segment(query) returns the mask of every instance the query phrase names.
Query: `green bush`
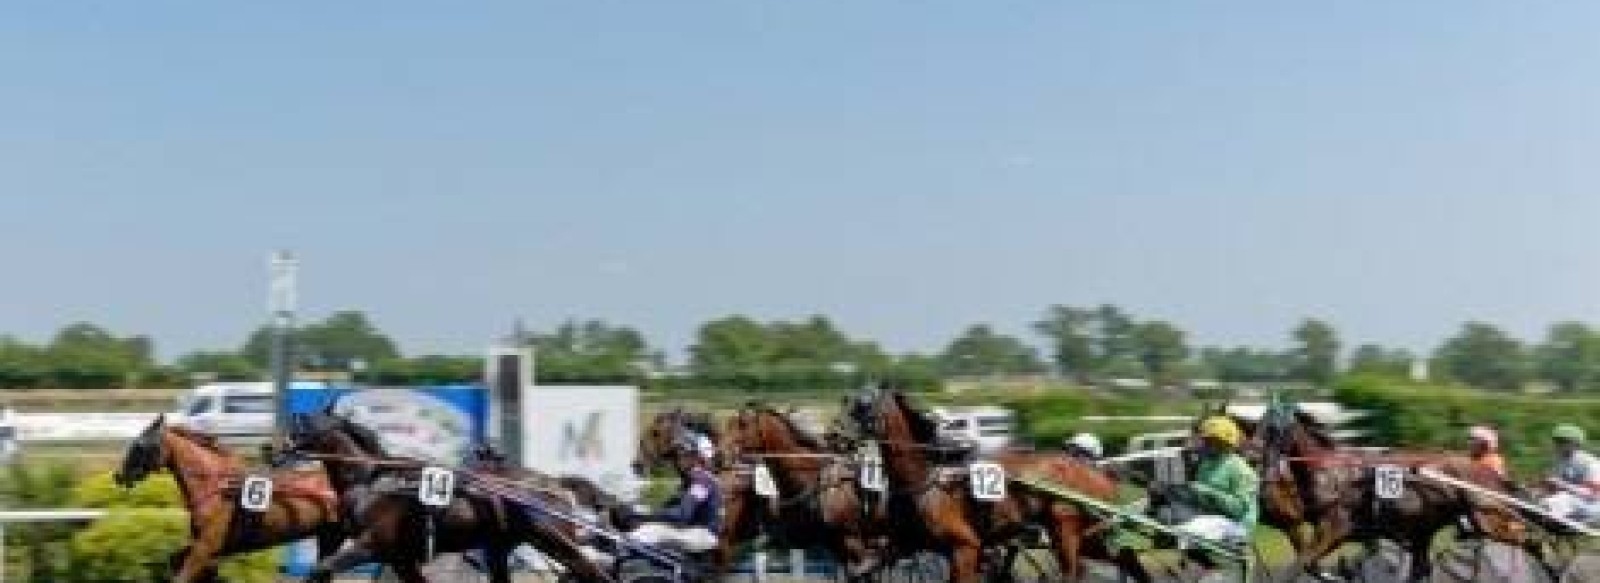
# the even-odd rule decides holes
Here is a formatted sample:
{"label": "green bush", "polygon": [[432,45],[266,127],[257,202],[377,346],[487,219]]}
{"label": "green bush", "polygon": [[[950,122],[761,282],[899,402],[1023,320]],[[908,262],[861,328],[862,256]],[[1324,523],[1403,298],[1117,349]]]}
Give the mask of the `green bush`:
{"label": "green bush", "polygon": [[1101,396],[1079,390],[1072,390],[1052,394],[1000,397],[995,400],[1018,413],[1018,436],[1040,448],[1056,448],[1070,435],[1082,431],[1096,433],[1106,446],[1108,454],[1120,453],[1130,438],[1140,434],[1186,428],[1182,423],[1153,423],[1145,421],[1085,422],[1082,418],[1086,416],[1119,416],[1186,415],[1198,412],[1199,404],[1193,401],[1162,401],[1142,396]]}
{"label": "green bush", "polygon": [[1495,427],[1500,433],[1503,452],[1515,473],[1524,477],[1541,474],[1550,463],[1549,430],[1558,423],[1574,423],[1585,428],[1591,435],[1600,436],[1600,399],[1588,399],[1482,392],[1459,385],[1419,383],[1397,378],[1376,376],[1352,376],[1337,383],[1337,398],[1344,406],[1371,411],[1370,416],[1358,422],[1357,426],[1370,431],[1372,443],[1415,449],[1462,451],[1466,449],[1465,431],[1468,427],[1481,424]]}
{"label": "green bush", "polygon": [[[182,506],[181,494],[174,480],[166,474],[156,475],[127,491],[117,487],[108,473],[94,475],[81,482],[72,492],[73,503],[80,507],[109,509],[113,511],[72,536],[70,547],[74,579],[83,583],[109,581],[143,582],[164,580],[167,575],[167,559],[189,542],[188,521],[184,514],[171,511]],[[220,569],[223,579],[235,583],[267,583],[275,578],[278,552],[271,550],[223,559]]]}

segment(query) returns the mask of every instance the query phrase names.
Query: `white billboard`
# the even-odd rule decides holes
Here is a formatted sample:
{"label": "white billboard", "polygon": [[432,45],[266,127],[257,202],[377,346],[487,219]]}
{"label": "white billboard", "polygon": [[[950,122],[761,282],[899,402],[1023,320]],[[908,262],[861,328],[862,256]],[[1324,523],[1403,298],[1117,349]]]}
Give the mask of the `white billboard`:
{"label": "white billboard", "polygon": [[636,492],[636,481],[631,468],[638,444],[638,390],[633,386],[534,386],[524,392],[522,402],[522,449],[525,466],[551,475],[577,475],[591,479],[613,494],[631,499]]}

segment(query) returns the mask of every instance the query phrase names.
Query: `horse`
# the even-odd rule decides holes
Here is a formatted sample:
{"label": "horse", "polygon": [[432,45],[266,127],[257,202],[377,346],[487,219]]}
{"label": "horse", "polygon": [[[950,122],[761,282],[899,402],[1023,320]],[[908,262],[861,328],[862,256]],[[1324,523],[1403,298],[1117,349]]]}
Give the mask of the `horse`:
{"label": "horse", "polygon": [[[920,517],[920,528],[907,524],[892,530],[894,544],[904,550],[925,549],[942,551],[950,561],[952,583],[973,583],[980,578],[980,560],[986,547],[1001,546],[1023,532],[1029,523],[1044,526],[1062,575],[1070,580],[1081,579],[1084,572],[1082,558],[1093,556],[1111,561],[1136,581],[1149,581],[1151,576],[1134,554],[1125,551],[1113,557],[1102,536],[1104,521],[1071,503],[1026,490],[1016,491],[997,502],[980,502],[969,496],[965,485],[942,479],[933,464],[949,458],[950,449],[938,445],[936,424],[912,406],[901,392],[875,388],[846,400],[846,425],[881,448],[889,485],[888,512],[893,516]],[[1046,479],[1105,502],[1112,502],[1117,485],[1107,474],[1085,463],[1058,455],[1006,452],[994,457],[1009,476],[1031,476]]]}
{"label": "horse", "polygon": [[1384,465],[1429,469],[1490,491],[1507,492],[1505,481],[1462,456],[1418,452],[1354,453],[1340,450],[1326,427],[1300,409],[1273,408],[1252,431],[1251,444],[1258,451],[1272,488],[1264,490],[1264,516],[1275,516],[1286,533],[1298,530],[1292,521],[1299,518],[1314,528],[1308,540],[1291,535],[1291,542],[1297,541],[1295,567],[1290,573],[1304,572],[1321,577],[1315,566],[1347,541],[1374,542],[1381,539],[1393,541],[1411,555],[1409,581],[1427,580],[1435,567],[1429,549],[1434,537],[1445,528],[1465,522],[1489,540],[1521,548],[1543,561],[1543,549],[1530,535],[1522,518],[1514,509],[1454,487],[1421,479],[1407,480],[1399,499],[1381,502],[1377,496],[1374,467]]}
{"label": "horse", "polygon": [[[180,583],[215,580],[217,558],[259,550],[314,536],[320,557],[330,556],[346,538],[339,518],[337,497],[321,472],[272,471],[273,491],[268,509],[258,515],[238,507],[238,480],[246,475],[244,460],[221,448],[214,437],[167,424],[164,416],[158,416],[130,443],[113,479],[122,488],[130,488],[162,468],[175,477],[188,513],[191,542],[171,558],[176,570],[173,581]],[[307,579],[312,582],[328,582],[329,576]]]}
{"label": "horse", "polygon": [[445,507],[433,512],[423,507],[414,494],[421,462],[390,458],[375,432],[348,419],[324,413],[296,416],[289,441],[289,455],[308,455],[321,460],[334,487],[339,493],[354,527],[351,542],[330,557],[319,561],[312,574],[320,576],[339,572],[376,559],[390,566],[404,583],[427,583],[419,568],[433,552],[462,552],[483,549],[492,583],[510,583],[509,556],[514,547],[526,542],[563,566],[578,580],[610,583],[613,577],[584,558],[578,542],[577,525],[547,512],[508,504],[501,495],[507,487],[553,509],[572,514],[570,493],[549,490],[519,488],[512,482],[485,472],[458,471],[458,492]]}
{"label": "horse", "polygon": [[[886,522],[883,505],[866,503],[856,483],[855,466],[833,453],[816,437],[799,428],[789,416],[767,406],[748,404],[726,420],[720,447],[722,460],[751,467],[768,468],[779,496],[763,499],[746,480],[729,491],[723,539],[730,542],[752,539],[764,524],[773,524],[785,542],[794,547],[821,546],[840,557],[852,579],[859,579],[883,564],[869,538],[879,533]],[[733,545],[724,545],[720,563],[725,567],[732,562]]]}

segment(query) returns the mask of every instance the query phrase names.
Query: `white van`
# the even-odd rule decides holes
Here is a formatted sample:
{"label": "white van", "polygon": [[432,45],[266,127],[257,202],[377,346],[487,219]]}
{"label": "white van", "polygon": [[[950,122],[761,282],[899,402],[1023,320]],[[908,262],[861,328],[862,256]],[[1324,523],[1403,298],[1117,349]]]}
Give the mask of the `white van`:
{"label": "white van", "polygon": [[170,421],[177,425],[225,438],[269,438],[274,428],[274,404],[272,383],[268,382],[228,382],[204,384],[185,393],[178,400],[177,409],[170,417]]}
{"label": "white van", "polygon": [[944,439],[957,442],[974,444],[980,453],[991,453],[1004,450],[1012,445],[1015,422],[1013,412],[1006,408],[985,406],[956,409],[934,409],[933,414],[938,421],[940,436]]}

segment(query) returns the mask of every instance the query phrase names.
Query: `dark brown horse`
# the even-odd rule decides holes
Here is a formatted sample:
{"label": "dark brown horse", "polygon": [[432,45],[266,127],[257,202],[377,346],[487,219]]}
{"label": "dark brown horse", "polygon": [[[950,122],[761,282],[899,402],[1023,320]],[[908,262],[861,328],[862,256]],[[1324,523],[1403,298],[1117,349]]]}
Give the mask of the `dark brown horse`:
{"label": "dark brown horse", "polygon": [[[882,563],[868,537],[881,532],[885,521],[883,504],[865,504],[856,482],[857,467],[845,457],[828,450],[819,439],[798,427],[789,416],[767,406],[747,405],[726,421],[720,445],[722,459],[739,465],[741,479],[760,466],[769,471],[777,491],[775,498],[760,497],[750,480],[744,478],[728,490],[723,540],[734,542],[753,539],[764,526],[775,533],[788,547],[824,547],[839,557],[852,577],[862,577]],[[733,544],[726,544],[721,558],[724,565],[731,563]]]}
{"label": "dark brown horse", "polygon": [[[1031,524],[1041,525],[1049,536],[1061,574],[1069,580],[1080,580],[1084,572],[1083,557],[1110,558],[1102,537],[1093,535],[1104,527],[1102,519],[1072,504],[1019,488],[1011,488],[1006,498],[996,502],[979,502],[970,495],[965,480],[944,479],[937,464],[947,459],[951,451],[939,443],[936,424],[910,405],[904,395],[896,391],[871,390],[847,402],[846,416],[855,430],[881,447],[889,486],[889,513],[896,518],[893,541],[901,551],[928,549],[944,553],[949,559],[953,583],[974,583],[980,576],[983,549],[1005,545]],[[1010,477],[1033,477],[1050,481],[1092,497],[1111,502],[1117,487],[1111,478],[1093,466],[1057,455],[1010,452],[994,456]],[[1131,554],[1123,554],[1114,562],[1137,581],[1149,581],[1149,574]]]}
{"label": "dark brown horse", "polygon": [[326,414],[297,416],[291,440],[291,453],[316,455],[326,467],[329,479],[344,501],[352,518],[352,541],[333,556],[319,562],[312,574],[322,576],[376,560],[391,566],[405,583],[427,583],[419,569],[432,552],[459,552],[483,550],[492,583],[510,583],[509,554],[519,544],[527,543],[564,567],[580,581],[610,582],[613,578],[584,558],[578,545],[579,529],[564,516],[575,516],[570,493],[519,488],[517,496],[566,515],[558,516],[510,502],[502,495],[507,487],[515,487],[509,480],[486,473],[456,472],[459,483],[449,505],[434,512],[424,508],[415,497],[420,463],[388,457],[375,433],[349,420]]}
{"label": "dark brown horse", "polygon": [[1264,516],[1279,521],[1279,526],[1294,530],[1293,521],[1298,518],[1313,527],[1313,535],[1297,544],[1296,572],[1316,573],[1316,565],[1347,541],[1360,541],[1370,544],[1380,539],[1393,541],[1412,556],[1409,580],[1425,581],[1435,567],[1429,546],[1442,529],[1464,523],[1487,539],[1527,550],[1537,556],[1543,552],[1516,511],[1509,507],[1458,488],[1420,478],[1407,478],[1399,499],[1379,500],[1374,472],[1378,466],[1397,466],[1409,471],[1424,467],[1487,490],[1506,494],[1506,484],[1500,477],[1460,456],[1428,452],[1365,453],[1339,449],[1327,429],[1298,408],[1288,413],[1269,414],[1256,426],[1251,439],[1265,462],[1270,487],[1264,491]]}
{"label": "dark brown horse", "polygon": [[[274,485],[269,508],[258,515],[238,507],[239,480],[246,475],[244,460],[221,448],[213,437],[166,424],[164,416],[156,418],[129,446],[114,478],[117,484],[127,489],[162,468],[175,477],[188,511],[191,543],[173,557],[175,583],[214,580],[217,558],[259,550],[310,537],[317,539],[319,557],[332,554],[345,539],[338,516],[338,500],[322,472],[277,471],[270,474]],[[329,581],[325,576],[310,581]]]}

